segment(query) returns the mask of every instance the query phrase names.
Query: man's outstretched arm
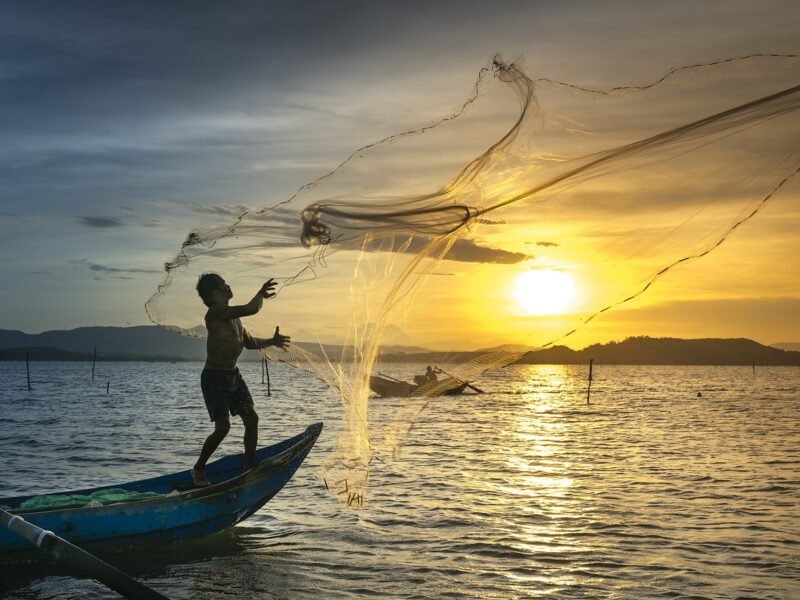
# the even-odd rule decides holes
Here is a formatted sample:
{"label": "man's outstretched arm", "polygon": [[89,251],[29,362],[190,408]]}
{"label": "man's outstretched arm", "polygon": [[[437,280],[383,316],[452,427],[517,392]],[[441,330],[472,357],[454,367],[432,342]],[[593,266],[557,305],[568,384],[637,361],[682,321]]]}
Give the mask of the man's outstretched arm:
{"label": "man's outstretched arm", "polygon": [[274,346],[286,350],[290,342],[290,337],[279,333],[279,327],[276,327],[275,333],[273,337],[268,339],[261,339],[252,337],[245,329],[243,335],[244,347],[248,349],[259,349],[271,346]]}
{"label": "man's outstretched arm", "polygon": [[256,295],[247,304],[234,306],[215,305],[210,308],[208,313],[208,317],[215,320],[231,320],[256,314],[262,307],[264,299],[269,299],[276,295],[274,291],[276,284],[272,278],[264,284]]}

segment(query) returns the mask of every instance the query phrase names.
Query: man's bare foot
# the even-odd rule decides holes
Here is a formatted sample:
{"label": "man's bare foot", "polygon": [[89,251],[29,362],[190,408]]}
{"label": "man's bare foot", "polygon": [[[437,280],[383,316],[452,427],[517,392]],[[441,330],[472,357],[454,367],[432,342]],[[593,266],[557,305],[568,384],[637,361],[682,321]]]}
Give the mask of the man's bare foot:
{"label": "man's bare foot", "polygon": [[210,485],[210,481],[207,479],[204,468],[194,467],[191,472],[193,482],[196,487],[206,487]]}

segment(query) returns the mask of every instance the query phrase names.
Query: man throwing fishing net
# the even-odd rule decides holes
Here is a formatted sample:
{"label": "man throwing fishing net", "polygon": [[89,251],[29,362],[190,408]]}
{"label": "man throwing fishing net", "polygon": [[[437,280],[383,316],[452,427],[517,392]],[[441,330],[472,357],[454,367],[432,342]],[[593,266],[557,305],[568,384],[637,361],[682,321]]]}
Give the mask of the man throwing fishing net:
{"label": "man throwing fishing net", "polygon": [[207,461],[228,433],[230,428],[229,414],[240,416],[245,427],[244,440],[244,469],[249,470],[253,465],[258,436],[258,416],[254,408],[253,400],[236,364],[243,348],[254,349],[275,346],[285,350],[291,338],[281,335],[277,326],[271,339],[258,339],[251,336],[242,326],[240,318],[256,314],[261,308],[264,300],[275,296],[274,290],[276,283],[271,279],[265,283],[249,303],[238,306],[230,306],[229,302],[233,295],[231,289],[220,275],[207,273],[200,276],[197,283],[197,291],[208,310],[205,316],[205,323],[207,330],[207,358],[201,377],[201,388],[210,418],[215,427],[204,443],[199,458],[192,471],[193,483],[199,487],[209,486],[210,482],[206,477],[205,468]]}

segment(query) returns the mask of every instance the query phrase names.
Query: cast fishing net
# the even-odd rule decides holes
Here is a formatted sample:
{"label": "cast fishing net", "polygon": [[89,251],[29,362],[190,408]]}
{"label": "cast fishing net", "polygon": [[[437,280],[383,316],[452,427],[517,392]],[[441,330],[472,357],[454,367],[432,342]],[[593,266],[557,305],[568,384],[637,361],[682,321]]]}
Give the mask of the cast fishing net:
{"label": "cast fishing net", "polygon": [[[279,280],[278,296],[245,323],[251,334],[269,338],[276,323],[295,340],[288,352],[269,347],[262,352],[269,360],[285,362],[329,383],[342,399],[343,431],[321,474],[334,494],[345,503],[362,502],[373,458],[396,449],[431,397],[411,398],[390,424],[371,427],[368,386],[383,344],[400,341],[425,346],[438,331],[440,346],[463,344],[466,332],[475,340],[514,330],[529,345],[546,346],[601,326],[611,310],[655,301],[677,267],[710,254],[773,201],[796,202],[800,95],[798,55],[772,55],[740,57],[677,68],[638,85],[606,86],[528,77],[518,65],[495,59],[480,71],[471,93],[454,113],[356,150],[333,170],[303,187],[288,199],[264,200],[263,206],[219,226],[191,232],[166,270],[164,281],[146,307],[153,322],[190,335],[203,335],[203,307],[193,288],[202,272],[220,272],[244,303],[268,276]],[[510,283],[522,271],[538,269],[569,272],[579,289],[577,300],[567,315],[525,315],[511,302]],[[469,355],[447,371],[468,382],[487,369],[513,362],[521,355],[500,351]]]}

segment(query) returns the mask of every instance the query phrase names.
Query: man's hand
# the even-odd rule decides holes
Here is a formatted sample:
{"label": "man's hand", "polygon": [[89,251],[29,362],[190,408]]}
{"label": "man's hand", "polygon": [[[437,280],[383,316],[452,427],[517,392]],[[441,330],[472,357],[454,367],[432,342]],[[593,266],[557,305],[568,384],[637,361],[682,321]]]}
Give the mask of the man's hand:
{"label": "man's hand", "polygon": [[273,298],[277,294],[273,291],[277,283],[271,278],[265,283],[264,283],[258,293],[265,299]]}
{"label": "man's hand", "polygon": [[290,337],[283,335],[279,333],[279,326],[277,326],[274,335],[270,341],[272,345],[280,348],[286,350],[290,342]]}

